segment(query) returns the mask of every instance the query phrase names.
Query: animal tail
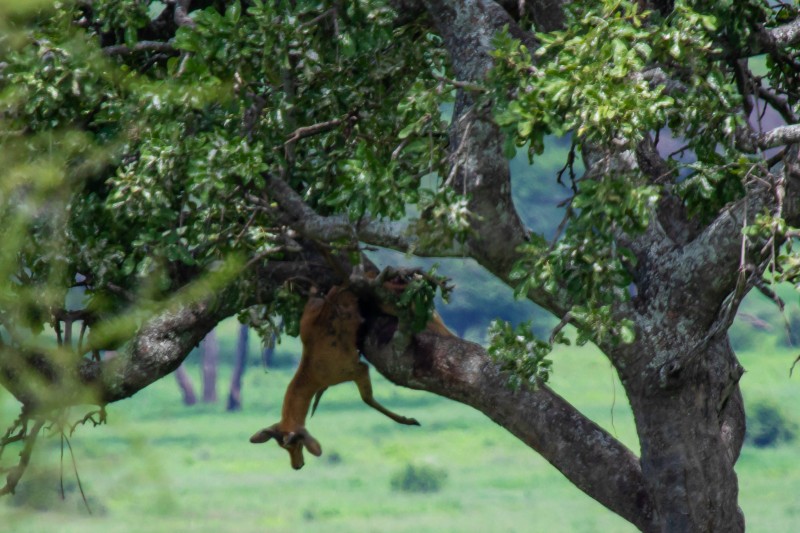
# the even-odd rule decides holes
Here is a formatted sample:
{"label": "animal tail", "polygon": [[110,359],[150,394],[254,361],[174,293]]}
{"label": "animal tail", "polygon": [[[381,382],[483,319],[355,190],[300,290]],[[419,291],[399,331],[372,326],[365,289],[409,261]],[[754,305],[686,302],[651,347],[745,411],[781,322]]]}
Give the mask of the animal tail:
{"label": "animal tail", "polygon": [[327,387],[325,387],[317,392],[314,397],[313,404],[311,410],[311,416],[313,417],[314,414],[317,408],[321,398],[323,394],[327,389]]}

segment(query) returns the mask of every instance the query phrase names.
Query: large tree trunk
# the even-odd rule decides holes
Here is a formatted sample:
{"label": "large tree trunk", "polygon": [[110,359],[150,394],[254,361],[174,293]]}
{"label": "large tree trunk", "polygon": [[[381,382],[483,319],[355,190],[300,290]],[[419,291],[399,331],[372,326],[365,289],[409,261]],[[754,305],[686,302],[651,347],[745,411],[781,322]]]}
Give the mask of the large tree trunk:
{"label": "large tree trunk", "polygon": [[[641,464],[646,486],[653,502],[662,532],[731,532],[744,531],[744,517],[738,506],[738,486],[734,465],[740,451],[745,430],[744,415],[738,381],[742,371],[725,335],[709,340],[707,346],[689,359],[686,365],[669,367],[668,371],[648,372],[647,368],[627,372],[624,381],[634,414],[641,445]],[[690,341],[684,341],[686,351],[693,349]]]}

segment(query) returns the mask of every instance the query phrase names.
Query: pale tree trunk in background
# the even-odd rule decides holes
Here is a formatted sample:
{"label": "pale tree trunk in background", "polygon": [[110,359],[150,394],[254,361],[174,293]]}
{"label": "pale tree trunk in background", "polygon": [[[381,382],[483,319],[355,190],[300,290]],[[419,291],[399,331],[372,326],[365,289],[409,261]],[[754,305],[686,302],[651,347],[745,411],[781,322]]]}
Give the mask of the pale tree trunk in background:
{"label": "pale tree trunk in background", "polygon": [[202,399],[204,403],[213,403],[217,401],[216,383],[217,379],[217,370],[219,355],[219,345],[216,336],[215,330],[211,330],[202,342],[202,384],[203,386]]}
{"label": "pale tree trunk in background", "polygon": [[[275,348],[277,340],[277,335],[273,333],[270,338],[269,343],[263,348],[262,355],[262,361],[265,368],[268,368],[274,366],[274,356]],[[278,323],[277,332],[281,330],[283,323],[283,319]]]}
{"label": "pale tree trunk in background", "polygon": [[246,367],[248,348],[249,327],[244,324],[240,325],[236,354],[235,364],[232,376],[227,406],[227,411],[236,411],[241,410],[241,383]]}
{"label": "pale tree trunk in background", "polygon": [[274,343],[270,343],[269,345],[263,348],[262,355],[262,359],[264,366],[268,368],[274,366]]}
{"label": "pale tree trunk in background", "polygon": [[185,365],[181,365],[175,372],[176,380],[181,391],[184,404],[188,406],[193,405],[198,401],[190,378],[186,370]]}

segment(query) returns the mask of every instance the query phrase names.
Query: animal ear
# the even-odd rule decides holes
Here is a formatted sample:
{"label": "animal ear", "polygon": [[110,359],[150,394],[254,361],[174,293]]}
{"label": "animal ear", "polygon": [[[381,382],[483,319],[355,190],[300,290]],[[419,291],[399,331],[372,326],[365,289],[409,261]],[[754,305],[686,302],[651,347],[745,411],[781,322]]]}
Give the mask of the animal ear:
{"label": "animal ear", "polygon": [[319,457],[322,453],[322,449],[320,443],[314,438],[309,434],[307,430],[304,429],[300,431],[303,438],[302,441],[306,449],[313,455]]}
{"label": "animal ear", "polygon": [[268,441],[272,438],[277,438],[281,436],[281,433],[277,429],[276,424],[267,428],[261,430],[256,433],[250,437],[250,443],[263,443]]}

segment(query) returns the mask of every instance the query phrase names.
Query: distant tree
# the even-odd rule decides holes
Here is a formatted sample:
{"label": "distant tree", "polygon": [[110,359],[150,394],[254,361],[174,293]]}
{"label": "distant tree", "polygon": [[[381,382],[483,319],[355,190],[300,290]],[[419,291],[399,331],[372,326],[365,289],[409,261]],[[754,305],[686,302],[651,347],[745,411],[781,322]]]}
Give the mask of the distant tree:
{"label": "distant tree", "polygon": [[[754,287],[772,296],[770,281],[798,282],[800,259],[795,251],[800,225],[800,19],[797,2],[674,0],[527,0],[355,0],[351,1],[89,0],[59,2],[33,13],[5,0],[0,5],[0,143],[0,221],[5,231],[0,268],[0,381],[23,405],[0,445],[21,442],[24,450],[0,494],[14,490],[44,424],[61,421],[68,405],[120,401],[172,372],[221,319],[247,311],[249,323],[269,336],[275,315],[285,319],[285,332],[295,333],[306,290],[361,280],[365,244],[424,256],[471,258],[516,293],[552,314],[558,325],[543,339],[534,338],[530,324],[495,323],[489,347],[424,333],[385,336],[393,318],[370,316],[364,336],[363,355],[398,385],[427,390],[475,407],[543,456],[581,490],[643,531],[743,531],[735,466],[744,438],[745,415],[738,382],[743,372],[726,334],[742,298]],[[626,390],[642,449],[636,454],[546,386],[552,344],[569,342],[565,325],[575,326],[577,344],[593,343],[608,357]],[[525,149],[535,169],[550,134],[571,145],[562,173],[534,178],[563,182],[567,197],[555,236],[526,229],[512,200],[509,157]],[[83,323],[89,329],[83,349],[58,348],[24,332],[58,324],[68,288],[78,285],[85,291]],[[428,312],[434,286],[422,282],[407,294],[417,314]],[[91,354],[119,347],[118,357],[105,361]]]}
{"label": "distant tree", "polygon": [[242,379],[246,369],[248,350],[249,327],[245,324],[240,324],[230,388],[227,405],[227,411],[236,411],[241,410],[242,405],[241,398],[241,387]]}
{"label": "distant tree", "polygon": [[192,381],[186,369],[185,365],[181,364],[175,372],[175,378],[181,392],[184,405],[189,406],[195,405],[197,402],[197,398]]}
{"label": "distant tree", "polygon": [[206,336],[201,344],[202,356],[201,362],[202,378],[202,399],[204,403],[215,403],[217,400],[217,379],[219,356],[219,345],[217,339],[215,330],[211,330]]}

